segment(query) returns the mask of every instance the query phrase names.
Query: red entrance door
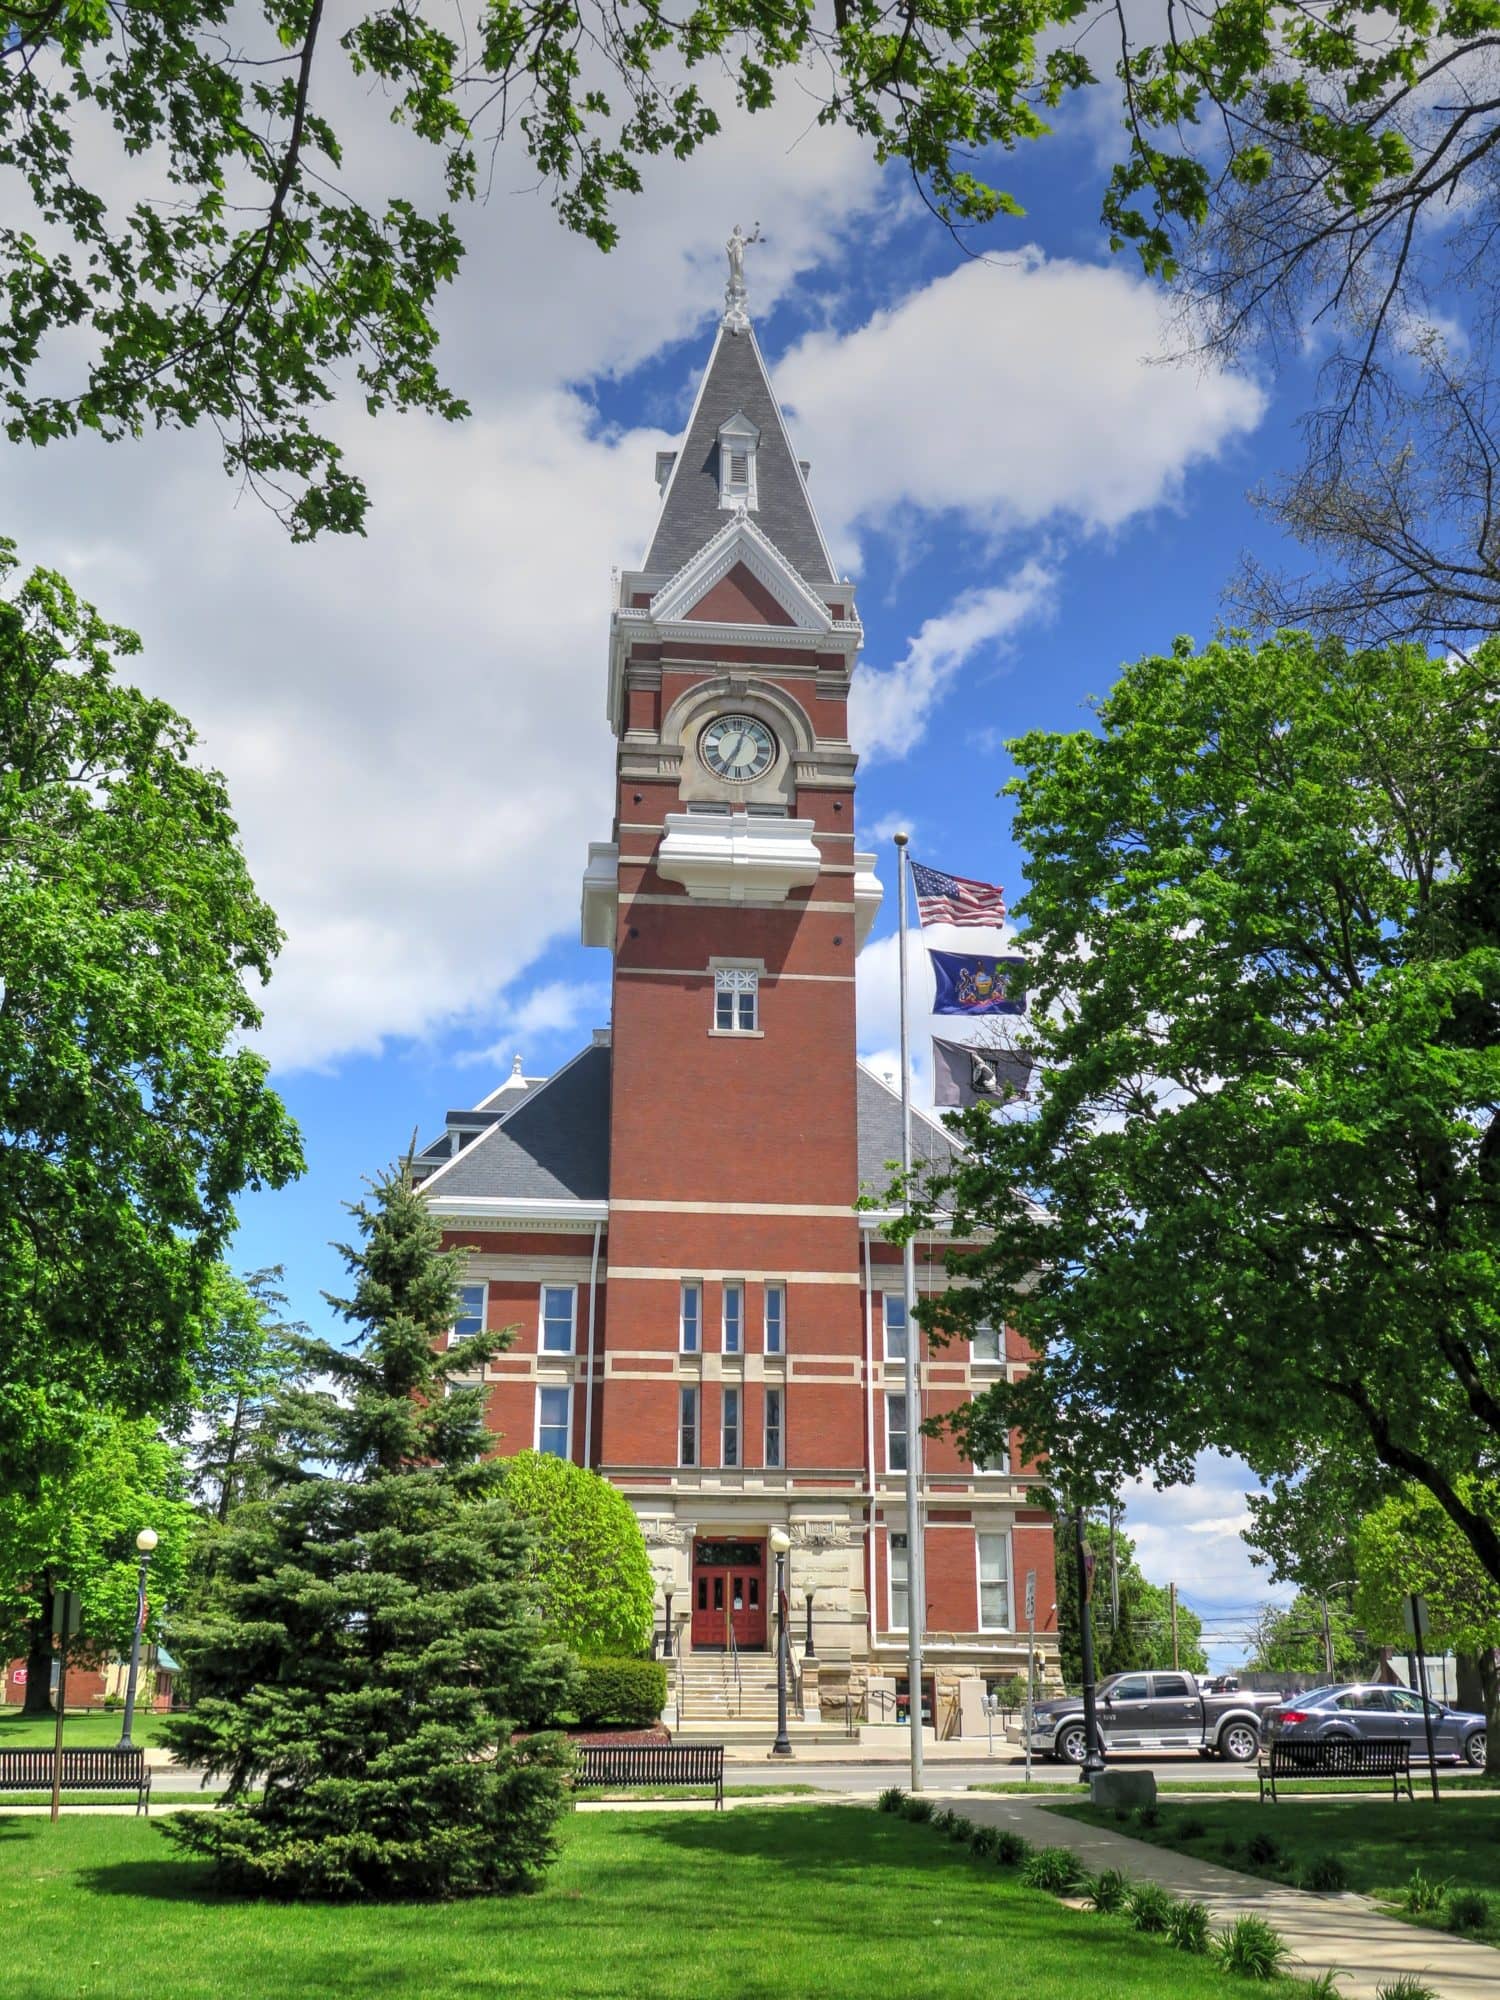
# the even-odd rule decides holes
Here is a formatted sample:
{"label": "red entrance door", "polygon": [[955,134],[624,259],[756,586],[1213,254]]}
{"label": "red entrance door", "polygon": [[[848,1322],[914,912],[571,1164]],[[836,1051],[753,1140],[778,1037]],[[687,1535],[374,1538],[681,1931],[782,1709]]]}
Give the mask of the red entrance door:
{"label": "red entrance door", "polygon": [[764,1541],[702,1540],[695,1542],[692,1623],[692,1643],[695,1650],[727,1649],[730,1628],[740,1650],[763,1649],[767,1641]]}

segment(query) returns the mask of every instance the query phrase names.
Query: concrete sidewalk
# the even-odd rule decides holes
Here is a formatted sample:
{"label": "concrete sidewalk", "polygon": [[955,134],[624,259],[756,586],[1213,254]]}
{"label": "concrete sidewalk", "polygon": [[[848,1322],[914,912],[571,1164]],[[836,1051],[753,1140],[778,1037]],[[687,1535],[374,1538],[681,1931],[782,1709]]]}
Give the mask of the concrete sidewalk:
{"label": "concrete sidewalk", "polygon": [[1092,1826],[1015,1797],[967,1792],[943,1796],[943,1802],[978,1824],[1013,1829],[1035,1845],[1062,1846],[1076,1853],[1092,1871],[1113,1867],[1134,1878],[1154,1880],[1177,1895],[1204,1903],[1219,1928],[1246,1911],[1262,1917],[1282,1935],[1296,1959],[1295,1971],[1312,1975],[1332,1969],[1347,2000],[1375,2000],[1381,1985],[1403,1973],[1419,1978],[1444,2000],[1495,2000],[1500,1991],[1500,1951],[1438,1932],[1417,1928],[1385,1915],[1367,1898],[1354,1894],[1316,1895],[1132,1839],[1121,1833]]}

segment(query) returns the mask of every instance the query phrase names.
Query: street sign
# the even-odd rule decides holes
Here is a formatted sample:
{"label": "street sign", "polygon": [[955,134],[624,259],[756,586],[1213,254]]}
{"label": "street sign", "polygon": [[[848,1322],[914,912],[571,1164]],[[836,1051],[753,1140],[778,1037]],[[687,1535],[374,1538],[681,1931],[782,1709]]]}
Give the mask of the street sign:
{"label": "street sign", "polygon": [[79,1592],[71,1590],[59,1590],[54,1593],[52,1613],[52,1635],[60,1639],[75,1636],[79,1630],[81,1615],[81,1602]]}
{"label": "street sign", "polygon": [[1403,1622],[1406,1635],[1414,1640],[1425,1640],[1432,1630],[1427,1602],[1424,1596],[1408,1596],[1403,1599]]}

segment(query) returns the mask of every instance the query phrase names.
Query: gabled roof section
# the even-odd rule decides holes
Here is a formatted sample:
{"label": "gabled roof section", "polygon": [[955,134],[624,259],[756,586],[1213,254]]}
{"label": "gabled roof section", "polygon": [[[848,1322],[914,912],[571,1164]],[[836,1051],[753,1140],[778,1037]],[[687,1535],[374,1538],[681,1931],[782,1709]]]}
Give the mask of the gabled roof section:
{"label": "gabled roof section", "polygon": [[797,573],[814,585],[834,585],[840,580],[814,510],[753,332],[748,327],[737,333],[721,325],[667,489],[655,532],[642,567],[647,573],[675,575],[723,526],[718,459],[720,430],[731,417],[742,416],[758,430],[755,523]]}
{"label": "gabled roof section", "polygon": [[690,617],[715,586],[741,567],[779,603],[789,624],[825,636],[832,632],[834,622],[827,607],[766,532],[756,516],[739,512],[727,515],[716,511],[714,526],[709,536],[651,600],[650,615],[660,625]]}
{"label": "gabled roof section", "polygon": [[597,1043],[582,1051],[545,1081],[533,1084],[517,1107],[423,1183],[423,1193],[444,1197],[599,1202],[608,1197],[611,1049]]}

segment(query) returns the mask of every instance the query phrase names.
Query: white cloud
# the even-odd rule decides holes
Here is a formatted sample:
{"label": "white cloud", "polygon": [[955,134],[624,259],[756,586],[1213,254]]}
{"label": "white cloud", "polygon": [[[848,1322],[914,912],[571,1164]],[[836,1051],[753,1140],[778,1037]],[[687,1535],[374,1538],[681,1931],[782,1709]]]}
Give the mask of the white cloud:
{"label": "white cloud", "polygon": [[486,1047],[464,1053],[458,1060],[462,1066],[487,1065],[504,1067],[517,1055],[526,1067],[526,1047],[532,1040],[577,1029],[585,1025],[602,1026],[608,1022],[611,994],[608,981],[578,983],[553,979],[516,998],[503,994],[495,1004],[491,1023],[493,1038]]}
{"label": "white cloud", "polygon": [[1048,611],[1053,601],[1056,573],[1038,561],[1027,562],[1011,583],[963,592],[946,610],[923,623],[902,660],[884,670],[865,667],[855,679],[850,700],[850,739],[866,760],[903,757],[924,737],[931,713],[963,670],[982,658],[999,653],[1019,625]]}
{"label": "white cloud", "polygon": [[1091,531],[1117,528],[1136,513],[1177,499],[1187,469],[1225,449],[1258,424],[1267,400],[1259,387],[1244,377],[1210,369],[1151,365],[1171,351],[1160,294],[1122,266],[1047,259],[1035,248],[1014,255],[971,262],[921,288],[850,335],[814,332],[792,349],[776,371],[780,393],[796,407],[799,440],[812,448],[825,524],[853,558],[859,525],[887,525],[904,511],[956,512],[988,536],[1065,521]]}

